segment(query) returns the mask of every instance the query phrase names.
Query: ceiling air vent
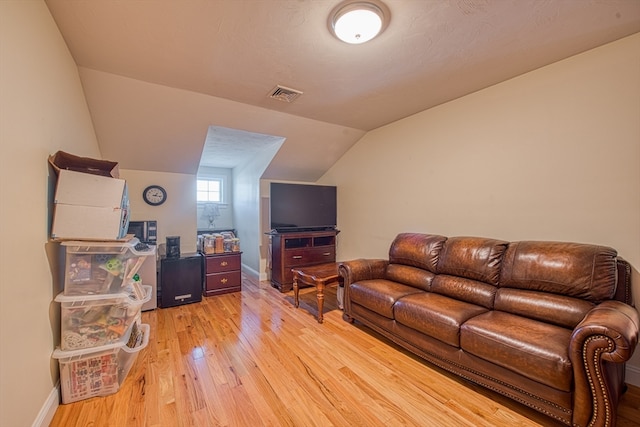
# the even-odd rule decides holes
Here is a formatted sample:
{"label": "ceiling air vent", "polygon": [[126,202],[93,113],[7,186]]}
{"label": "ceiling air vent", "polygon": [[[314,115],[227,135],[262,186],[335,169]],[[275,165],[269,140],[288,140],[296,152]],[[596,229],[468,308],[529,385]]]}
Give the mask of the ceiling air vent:
{"label": "ceiling air vent", "polygon": [[270,92],[269,97],[278,100],[289,103],[293,101],[300,96],[304,92],[293,89],[278,85]]}

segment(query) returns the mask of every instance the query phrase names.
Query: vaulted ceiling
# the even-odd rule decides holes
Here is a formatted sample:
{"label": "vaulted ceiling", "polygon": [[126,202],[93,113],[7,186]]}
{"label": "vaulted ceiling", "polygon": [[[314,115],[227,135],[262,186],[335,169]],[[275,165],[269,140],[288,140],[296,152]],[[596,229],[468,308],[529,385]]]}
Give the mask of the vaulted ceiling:
{"label": "vaulted ceiling", "polygon": [[[195,174],[201,161],[212,166],[231,167],[275,143],[284,142],[262,177],[269,179],[315,181],[367,131],[568,57],[640,31],[640,0],[384,0],[391,14],[388,27],[377,39],[362,45],[350,45],[336,40],[328,30],[328,15],[341,0],[158,0],[114,1],[45,0],[77,64],[103,157],[120,162],[121,168]],[[294,102],[286,103],[267,96],[277,84],[304,92]]]}

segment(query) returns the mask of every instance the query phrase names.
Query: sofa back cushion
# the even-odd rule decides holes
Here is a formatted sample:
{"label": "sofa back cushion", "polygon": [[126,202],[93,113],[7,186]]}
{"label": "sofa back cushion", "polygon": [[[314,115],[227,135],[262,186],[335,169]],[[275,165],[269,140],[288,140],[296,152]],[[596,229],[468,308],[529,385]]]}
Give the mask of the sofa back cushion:
{"label": "sofa back cushion", "polygon": [[431,284],[435,275],[431,272],[419,268],[401,264],[388,264],[385,277],[390,280],[404,284],[426,291],[431,291]]}
{"label": "sofa back cushion", "polygon": [[504,257],[502,273],[499,287],[505,287],[552,293],[586,300],[594,303],[598,303],[612,298],[615,294],[617,280],[616,251],[608,247],[575,243],[523,241],[510,243]]}
{"label": "sofa back cushion", "polygon": [[435,277],[432,283],[431,292],[447,296],[456,300],[463,301],[489,309],[493,309],[495,295],[498,287],[479,281],[450,275],[440,274]]}
{"label": "sofa back cushion", "polygon": [[443,236],[414,233],[400,233],[394,240],[391,245],[389,252],[389,264],[399,264],[411,266],[419,268],[435,273],[438,262],[439,255],[443,245],[447,238]]}
{"label": "sofa back cushion", "polygon": [[508,246],[508,242],[499,240],[475,237],[453,237],[446,240],[440,254],[437,266],[437,273],[475,280],[487,283],[495,286],[499,283],[501,266],[503,256]]}

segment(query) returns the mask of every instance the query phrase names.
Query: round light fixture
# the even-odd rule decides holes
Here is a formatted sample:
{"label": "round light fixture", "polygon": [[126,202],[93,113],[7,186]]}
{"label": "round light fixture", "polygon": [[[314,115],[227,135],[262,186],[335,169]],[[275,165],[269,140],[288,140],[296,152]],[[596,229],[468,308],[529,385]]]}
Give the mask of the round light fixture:
{"label": "round light fixture", "polygon": [[364,43],[372,39],[382,32],[387,25],[388,9],[385,17],[385,7],[381,2],[358,1],[339,4],[332,12],[329,19],[329,26],[334,35],[341,40],[347,43],[354,44],[359,44]]}

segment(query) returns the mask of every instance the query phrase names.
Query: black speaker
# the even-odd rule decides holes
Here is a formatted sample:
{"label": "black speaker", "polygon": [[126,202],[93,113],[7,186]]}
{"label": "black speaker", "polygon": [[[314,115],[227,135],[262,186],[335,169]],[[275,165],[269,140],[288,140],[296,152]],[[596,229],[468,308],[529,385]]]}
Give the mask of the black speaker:
{"label": "black speaker", "polygon": [[166,258],[180,258],[180,236],[167,236],[166,239]]}

